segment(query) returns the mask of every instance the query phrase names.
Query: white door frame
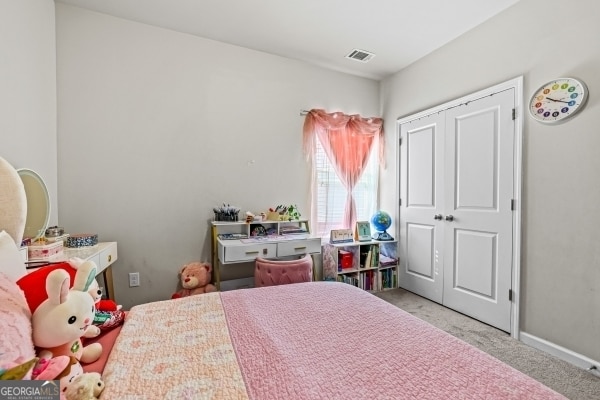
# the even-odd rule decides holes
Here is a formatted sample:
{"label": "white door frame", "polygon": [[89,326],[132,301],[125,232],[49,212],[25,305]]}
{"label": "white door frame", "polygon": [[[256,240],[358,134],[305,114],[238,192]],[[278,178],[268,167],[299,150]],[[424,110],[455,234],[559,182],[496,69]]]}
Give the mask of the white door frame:
{"label": "white door frame", "polygon": [[[515,107],[515,130],[514,153],[514,198],[515,202],[513,216],[513,253],[512,260],[513,264],[511,281],[512,287],[511,320],[511,327],[510,331],[511,337],[520,340],[519,312],[520,296],[521,225],[522,161],[522,151],[524,116],[523,105],[523,77],[519,76],[512,79],[426,110],[411,115],[398,118],[396,124],[396,143],[400,143],[400,125],[426,116],[433,113],[443,111],[493,94],[507,89],[514,88],[515,97],[514,101]],[[400,153],[397,153],[396,162],[396,205],[400,205],[400,161]],[[396,237],[399,237],[399,232],[396,232]]]}

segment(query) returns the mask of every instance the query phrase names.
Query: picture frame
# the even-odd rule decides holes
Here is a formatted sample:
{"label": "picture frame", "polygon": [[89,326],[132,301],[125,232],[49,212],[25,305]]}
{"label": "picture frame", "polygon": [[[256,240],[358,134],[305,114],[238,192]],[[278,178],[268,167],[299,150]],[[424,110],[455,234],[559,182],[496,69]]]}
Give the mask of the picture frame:
{"label": "picture frame", "polygon": [[336,230],[331,230],[330,233],[330,243],[338,243],[353,242],[354,240],[352,229],[340,229]]}
{"label": "picture frame", "polygon": [[370,223],[369,221],[358,221],[356,222],[355,233],[355,240],[361,242],[370,241],[372,240],[371,236]]}

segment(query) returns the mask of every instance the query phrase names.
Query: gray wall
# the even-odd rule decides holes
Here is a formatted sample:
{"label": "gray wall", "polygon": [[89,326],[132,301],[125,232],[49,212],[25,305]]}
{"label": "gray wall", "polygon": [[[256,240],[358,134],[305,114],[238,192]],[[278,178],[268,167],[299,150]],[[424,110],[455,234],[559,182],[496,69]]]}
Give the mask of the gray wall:
{"label": "gray wall", "polygon": [[[97,232],[101,241],[118,240],[119,258],[114,269],[116,299],[126,307],[145,302],[169,298],[176,289],[178,269],[185,263],[194,260],[210,260],[209,221],[213,216],[212,208],[225,202],[253,212],[266,211],[269,206],[285,203],[297,203],[302,213],[308,217],[309,167],[302,155],[302,118],[299,110],[317,107],[373,116],[379,112],[379,82],[326,70],[295,61],[88,11],[57,3],[58,150],[60,223],[70,232]],[[227,267],[223,272],[224,279],[252,275],[251,265]],[[127,274],[140,271],[141,287],[128,288]]]}
{"label": "gray wall", "polygon": [[[600,136],[598,130],[600,79],[600,1],[586,0],[569,2],[567,10],[562,0],[522,0],[514,6],[470,32],[385,80],[381,83],[383,111],[389,143],[396,137],[396,119],[521,75],[524,79],[524,103],[538,86],[555,77],[574,76],[586,81],[590,92],[589,102],[583,112],[565,124],[553,126],[542,125],[525,116],[523,154],[523,228],[520,300],[521,330],[596,360],[600,360],[600,250],[597,233],[599,222],[600,187],[598,183]],[[395,170],[388,168],[383,178],[391,184],[383,185],[382,208],[395,209]],[[396,158],[396,149],[388,148],[389,163]]]}
{"label": "gray wall", "polygon": [[32,169],[42,176],[48,187],[51,203],[50,225],[55,225],[58,219],[57,205],[56,80],[55,14],[53,1],[46,0],[42,1],[2,0],[0,4],[0,155],[15,167]]}

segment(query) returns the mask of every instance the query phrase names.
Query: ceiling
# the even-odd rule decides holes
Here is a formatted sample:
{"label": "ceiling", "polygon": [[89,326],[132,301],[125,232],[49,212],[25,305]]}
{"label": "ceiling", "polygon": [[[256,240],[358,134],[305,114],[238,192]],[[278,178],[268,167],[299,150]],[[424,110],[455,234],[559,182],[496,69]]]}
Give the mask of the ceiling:
{"label": "ceiling", "polygon": [[[249,0],[54,0],[58,3],[64,3],[126,19],[169,29],[309,63],[318,66],[376,80],[395,73],[519,1],[515,0]],[[366,63],[345,58],[354,48],[376,54]]]}

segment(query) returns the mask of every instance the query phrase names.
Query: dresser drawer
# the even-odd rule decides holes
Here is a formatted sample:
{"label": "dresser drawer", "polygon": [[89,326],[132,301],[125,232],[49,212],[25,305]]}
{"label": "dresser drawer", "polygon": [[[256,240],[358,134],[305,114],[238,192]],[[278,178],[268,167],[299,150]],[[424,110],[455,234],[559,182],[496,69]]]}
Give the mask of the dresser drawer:
{"label": "dresser drawer", "polygon": [[28,250],[27,246],[22,246],[24,247],[20,247],[19,251],[20,251],[21,257],[25,263],[26,262],[28,261]]}
{"label": "dresser drawer", "polygon": [[310,239],[305,239],[282,242],[277,244],[277,257],[281,257],[295,255],[300,255],[316,253],[320,253],[321,249],[321,238],[312,238]]}
{"label": "dresser drawer", "polygon": [[99,255],[99,270],[103,271],[105,269],[110,265],[116,261],[118,256],[117,251],[117,247],[116,242],[101,251]]}
{"label": "dresser drawer", "polygon": [[219,253],[223,254],[222,261],[225,262],[236,262],[251,261],[258,257],[266,258],[275,257],[277,253],[277,243],[261,243],[257,244],[240,246],[223,246]]}

